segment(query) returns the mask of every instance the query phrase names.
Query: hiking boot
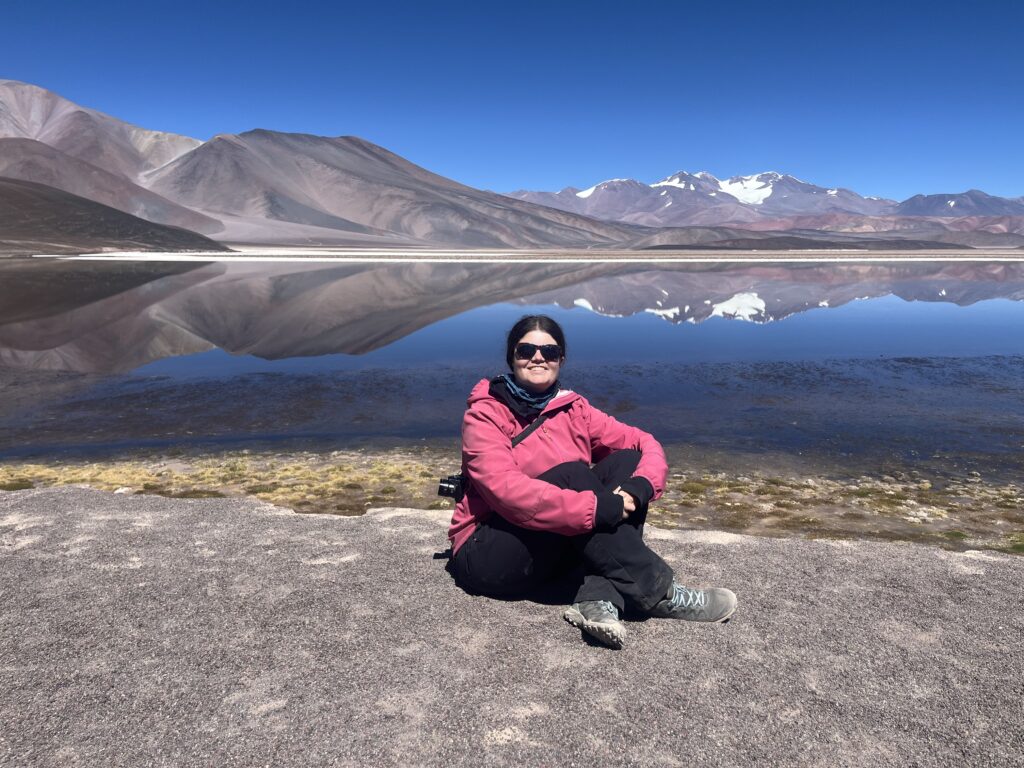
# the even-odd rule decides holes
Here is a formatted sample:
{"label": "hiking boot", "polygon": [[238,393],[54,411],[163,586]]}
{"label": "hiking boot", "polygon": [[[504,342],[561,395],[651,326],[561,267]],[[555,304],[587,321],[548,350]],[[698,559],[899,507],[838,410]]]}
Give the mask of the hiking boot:
{"label": "hiking boot", "polygon": [[684,587],[673,581],[667,596],[654,606],[650,612],[651,617],[670,618],[692,621],[713,622],[726,622],[735,611],[737,604],[736,595],[730,590],[722,588],[712,588],[701,590]]}
{"label": "hiking boot", "polygon": [[584,601],[575,603],[564,612],[563,618],[571,624],[579,628],[598,641],[613,648],[618,649],[622,647],[626,634],[625,626],[619,619],[617,607],[609,601],[601,600],[597,601]]}

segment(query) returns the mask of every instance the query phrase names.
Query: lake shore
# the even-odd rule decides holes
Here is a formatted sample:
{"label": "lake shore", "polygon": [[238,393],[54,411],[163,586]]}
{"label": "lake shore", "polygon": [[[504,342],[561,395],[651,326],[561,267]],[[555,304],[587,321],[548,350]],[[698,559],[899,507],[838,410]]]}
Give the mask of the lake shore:
{"label": "lake shore", "polygon": [[[1024,554],[1024,486],[969,471],[957,476],[939,476],[908,467],[889,469],[893,474],[850,474],[785,455],[729,456],[672,444],[666,446],[672,470],[663,498],[651,505],[649,523],[664,529],[723,530],[759,536],[919,542],[948,549],[987,549]],[[156,495],[174,498],[252,498],[299,512],[351,516],[382,505],[433,510],[451,510],[452,500],[436,496],[438,479],[458,470],[458,443],[450,440],[421,440],[333,451],[311,443],[305,447],[268,445],[229,449],[178,448],[169,450],[138,450],[92,458],[55,456],[0,463],[0,489],[13,490],[72,485],[136,495]]]}

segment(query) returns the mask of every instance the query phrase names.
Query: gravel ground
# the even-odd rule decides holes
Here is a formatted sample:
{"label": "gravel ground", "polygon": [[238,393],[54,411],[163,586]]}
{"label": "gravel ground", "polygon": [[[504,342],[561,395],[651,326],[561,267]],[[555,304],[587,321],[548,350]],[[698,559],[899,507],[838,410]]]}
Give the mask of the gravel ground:
{"label": "gravel ground", "polygon": [[660,765],[1018,765],[1024,750],[1024,559],[999,553],[951,552],[908,544],[765,539],[725,533],[649,530],[649,538],[687,583],[731,586],[740,596],[740,608],[730,624],[709,626],[657,620],[630,623],[627,646],[619,652],[587,644],[560,616],[560,604],[491,601],[459,592],[434,554],[444,548],[446,513],[382,508],[362,517],[296,515],[247,498],[186,500],[57,487],[0,493],[0,760],[2,765]]}

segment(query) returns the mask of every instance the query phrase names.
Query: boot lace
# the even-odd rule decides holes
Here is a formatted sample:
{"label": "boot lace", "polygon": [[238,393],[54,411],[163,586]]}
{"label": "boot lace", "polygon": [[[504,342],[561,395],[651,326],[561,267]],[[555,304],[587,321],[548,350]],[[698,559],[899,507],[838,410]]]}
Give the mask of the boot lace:
{"label": "boot lace", "polygon": [[599,606],[613,615],[616,616],[618,615],[618,610],[614,604],[607,600],[601,600],[596,602]]}
{"label": "boot lace", "polygon": [[707,593],[701,590],[692,589],[675,584],[673,586],[673,594],[670,600],[672,606],[676,608],[695,609],[704,608],[707,603]]}

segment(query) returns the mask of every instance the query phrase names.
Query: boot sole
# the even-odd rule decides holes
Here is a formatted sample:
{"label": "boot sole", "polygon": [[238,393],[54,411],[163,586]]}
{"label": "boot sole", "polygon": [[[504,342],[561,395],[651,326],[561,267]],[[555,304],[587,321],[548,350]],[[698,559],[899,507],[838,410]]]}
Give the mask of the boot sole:
{"label": "boot sole", "polygon": [[625,627],[619,622],[611,623],[593,622],[588,620],[577,610],[570,607],[562,616],[567,622],[583,631],[600,642],[614,649],[622,649],[626,635]]}

